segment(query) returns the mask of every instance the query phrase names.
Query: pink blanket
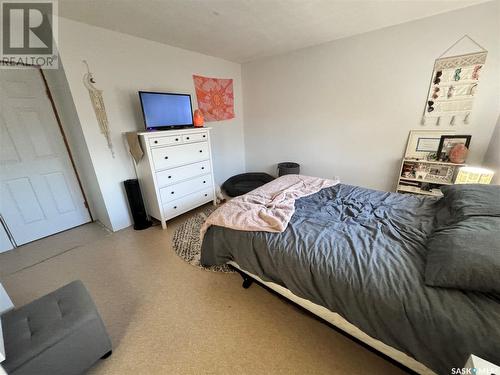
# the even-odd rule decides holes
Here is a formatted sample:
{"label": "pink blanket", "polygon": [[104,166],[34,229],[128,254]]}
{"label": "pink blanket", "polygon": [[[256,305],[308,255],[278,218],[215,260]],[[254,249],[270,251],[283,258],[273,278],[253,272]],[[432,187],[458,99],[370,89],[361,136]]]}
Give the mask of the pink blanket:
{"label": "pink blanket", "polygon": [[209,216],[201,228],[201,239],[211,225],[220,226],[237,230],[248,231],[283,232],[286,228],[295,210],[294,204],[295,200],[315,193],[324,188],[336,185],[338,181],[300,175],[285,175],[246,194],[232,199],[220,207]]}

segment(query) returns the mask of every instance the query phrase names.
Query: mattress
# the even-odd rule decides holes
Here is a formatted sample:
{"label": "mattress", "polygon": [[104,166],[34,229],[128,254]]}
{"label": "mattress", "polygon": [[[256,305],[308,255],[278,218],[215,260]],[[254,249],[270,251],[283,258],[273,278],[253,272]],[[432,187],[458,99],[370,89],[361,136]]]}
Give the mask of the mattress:
{"label": "mattress", "polygon": [[342,317],[338,314],[329,310],[306,299],[297,296],[287,289],[275,283],[262,280],[261,278],[243,269],[235,262],[230,261],[228,263],[242,272],[248,275],[260,283],[266,286],[291,301],[301,306],[315,315],[337,327],[343,331],[393,359],[419,374],[426,375],[435,375],[435,373],[419,362],[405,354],[368,335]]}
{"label": "mattress", "polygon": [[426,254],[426,239],[433,229],[441,201],[434,198],[383,192],[340,184],[294,202],[296,210],[286,230],[282,233],[252,232],[238,231],[215,226],[210,228],[204,237],[201,260],[204,265],[223,264],[232,261],[244,270],[267,282],[271,282],[289,290],[293,294],[335,313],[370,337],[414,359],[440,375],[450,373],[452,367],[462,367],[471,353],[475,354],[493,363],[500,363],[500,297],[495,295],[440,288],[427,287],[423,279]]}

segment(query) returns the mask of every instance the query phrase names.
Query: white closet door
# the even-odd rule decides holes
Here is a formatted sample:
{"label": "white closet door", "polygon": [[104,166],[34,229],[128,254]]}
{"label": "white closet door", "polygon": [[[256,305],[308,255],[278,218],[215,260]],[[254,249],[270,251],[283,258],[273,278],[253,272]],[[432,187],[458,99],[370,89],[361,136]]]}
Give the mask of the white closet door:
{"label": "white closet door", "polygon": [[[0,253],[13,249],[13,245],[4,227],[0,221]],[[1,217],[0,220],[1,222]]]}
{"label": "white closet door", "polygon": [[89,213],[87,208],[74,171],[41,77],[36,68],[0,70],[0,212],[16,242],[19,245],[77,226],[90,221]]}

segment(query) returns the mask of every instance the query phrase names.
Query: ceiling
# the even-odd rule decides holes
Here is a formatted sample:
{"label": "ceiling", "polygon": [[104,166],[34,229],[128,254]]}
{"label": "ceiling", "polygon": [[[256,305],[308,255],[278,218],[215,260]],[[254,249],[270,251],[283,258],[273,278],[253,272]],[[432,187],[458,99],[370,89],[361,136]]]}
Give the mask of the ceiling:
{"label": "ceiling", "polygon": [[283,53],[353,35],[477,4],[485,0],[454,1],[450,0],[406,0],[392,1],[374,0],[368,1],[308,0],[106,0],[59,0],[59,14],[64,17],[109,29],[240,63],[251,61],[264,57]]}

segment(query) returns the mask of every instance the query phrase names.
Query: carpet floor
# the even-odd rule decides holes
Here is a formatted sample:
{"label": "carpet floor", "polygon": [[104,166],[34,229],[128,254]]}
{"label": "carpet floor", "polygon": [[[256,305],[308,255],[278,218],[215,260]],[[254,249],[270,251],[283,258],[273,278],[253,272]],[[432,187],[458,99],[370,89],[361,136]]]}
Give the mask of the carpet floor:
{"label": "carpet floor", "polygon": [[190,265],[177,256],[171,248],[172,233],[190,214],[186,214],[168,222],[168,229],[164,231],[158,225],[143,231],[135,231],[130,228],[111,234],[97,224],[89,224],[30,244],[10,252],[0,254],[0,279],[16,306],[20,306],[75,279],[81,279],[90,291],[104,320],[113,342],[113,354],[109,359],[99,361],[89,374],[214,374],[404,374],[402,370],[354,342],[292,305],[255,284],[246,290],[241,287],[240,275],[209,272]]}

